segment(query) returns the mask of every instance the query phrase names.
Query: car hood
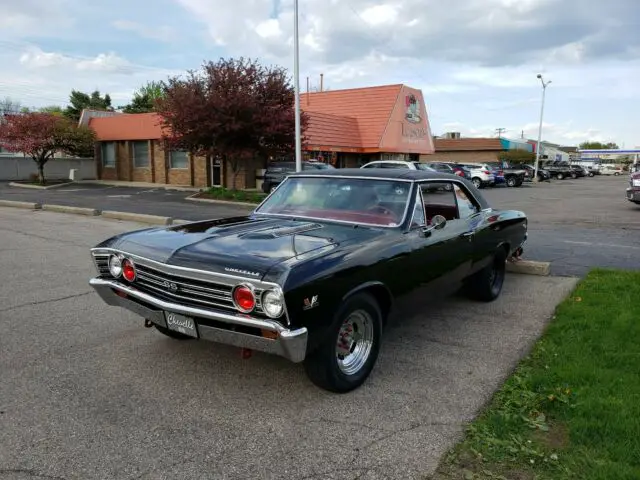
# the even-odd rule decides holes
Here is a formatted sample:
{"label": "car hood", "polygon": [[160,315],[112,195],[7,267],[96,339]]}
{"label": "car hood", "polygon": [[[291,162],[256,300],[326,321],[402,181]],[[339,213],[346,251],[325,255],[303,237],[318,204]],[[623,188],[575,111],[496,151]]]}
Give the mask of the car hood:
{"label": "car hood", "polygon": [[133,232],[119,236],[111,245],[103,245],[165,264],[261,279],[275,265],[295,257],[302,259],[315,253],[322,254],[333,250],[339,246],[356,242],[365,242],[382,233],[379,229],[340,225],[319,221],[287,220],[278,218],[234,217],[225,219],[197,222],[165,228],[156,228]]}

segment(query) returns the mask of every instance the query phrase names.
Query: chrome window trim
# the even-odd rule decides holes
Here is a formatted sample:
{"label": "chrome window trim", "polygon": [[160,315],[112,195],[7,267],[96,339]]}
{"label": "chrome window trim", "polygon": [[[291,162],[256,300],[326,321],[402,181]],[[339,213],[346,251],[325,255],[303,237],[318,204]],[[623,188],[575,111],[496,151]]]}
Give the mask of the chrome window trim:
{"label": "chrome window trim", "polygon": [[[264,213],[258,211],[275,191],[267,195],[263,201],[253,210],[252,214],[272,218],[292,218],[319,221],[337,223],[347,225],[355,225],[366,226],[374,228],[396,229],[401,227],[406,222],[408,209],[411,202],[411,192],[408,193],[403,214],[401,218],[396,225],[381,225],[362,222],[358,222],[330,219],[300,215]],[[376,180],[398,182],[413,184],[417,181],[413,179],[393,178],[382,177],[378,178],[365,176],[335,175],[295,175],[295,178],[336,178],[347,179],[370,180]],[[278,189],[292,177],[288,176],[279,184]]]}
{"label": "chrome window trim", "polygon": [[[95,247],[90,249],[93,258],[97,268],[95,259],[96,255],[101,255],[114,253],[121,254],[134,260],[135,263],[158,270],[168,275],[180,276],[189,279],[200,281],[221,283],[232,288],[241,283],[248,283],[262,290],[271,289],[278,290],[282,294],[284,301],[284,313],[280,318],[284,318],[288,327],[290,324],[290,318],[285,295],[281,285],[277,283],[260,280],[259,278],[253,278],[195,269],[186,267],[171,265],[153,260],[118,249],[109,247]],[[239,311],[239,314],[246,315]]]}

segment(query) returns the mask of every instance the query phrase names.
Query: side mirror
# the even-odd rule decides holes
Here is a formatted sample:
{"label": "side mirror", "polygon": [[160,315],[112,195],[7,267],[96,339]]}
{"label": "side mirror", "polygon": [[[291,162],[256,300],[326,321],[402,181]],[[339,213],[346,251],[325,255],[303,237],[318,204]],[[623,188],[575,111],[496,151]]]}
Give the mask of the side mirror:
{"label": "side mirror", "polygon": [[445,217],[441,215],[435,215],[431,221],[431,225],[423,228],[421,231],[421,235],[424,237],[428,237],[433,230],[440,230],[446,226],[447,221]]}

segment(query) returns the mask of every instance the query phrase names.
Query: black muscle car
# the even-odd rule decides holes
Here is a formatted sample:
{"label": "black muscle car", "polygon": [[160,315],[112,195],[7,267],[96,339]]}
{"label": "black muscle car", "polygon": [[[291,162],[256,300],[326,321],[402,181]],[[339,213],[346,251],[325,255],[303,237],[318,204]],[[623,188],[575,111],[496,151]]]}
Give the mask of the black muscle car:
{"label": "black muscle car", "polygon": [[480,301],[491,301],[499,296],[505,277],[505,261],[510,257],[520,255],[527,236],[527,217],[520,211],[492,209],[471,182],[456,175],[416,170],[392,169],[336,169],[293,173],[248,216],[219,219],[128,232],[106,240],[91,250],[99,275],[89,281],[106,303],[123,307],[145,318],[145,325],[175,339],[204,339],[282,356],[294,362],[303,362],[308,376],[317,385],[330,391],[345,392],[360,386],[372,371],[380,350],[385,322],[405,296],[428,292],[445,284],[463,288],[469,296]]}

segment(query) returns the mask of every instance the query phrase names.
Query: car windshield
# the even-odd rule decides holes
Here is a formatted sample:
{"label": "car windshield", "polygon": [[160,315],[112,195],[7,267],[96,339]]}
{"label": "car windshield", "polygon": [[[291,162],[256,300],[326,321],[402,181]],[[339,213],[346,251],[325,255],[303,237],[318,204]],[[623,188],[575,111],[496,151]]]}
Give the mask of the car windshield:
{"label": "car windshield", "polygon": [[272,215],[309,218],[375,226],[395,227],[401,224],[405,216],[411,187],[411,183],[384,179],[370,179],[327,177],[291,177],[284,181],[266,201],[254,211],[259,215]]}

